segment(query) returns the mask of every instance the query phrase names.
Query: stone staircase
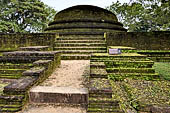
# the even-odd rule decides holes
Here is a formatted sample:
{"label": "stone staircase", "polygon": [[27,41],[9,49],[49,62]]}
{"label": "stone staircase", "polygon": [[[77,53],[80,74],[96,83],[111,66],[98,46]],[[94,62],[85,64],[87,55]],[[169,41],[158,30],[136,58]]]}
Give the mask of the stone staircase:
{"label": "stone staircase", "polygon": [[89,83],[88,87],[89,93],[88,104],[87,113],[123,113],[123,112],[120,108],[119,104],[119,100],[112,97],[113,93],[112,88],[110,82],[107,78],[106,66],[105,66],[104,62],[91,62],[90,65],[90,72]]}
{"label": "stone staircase", "polygon": [[104,36],[104,33],[78,33],[74,34],[68,33],[62,33],[64,34],[60,34],[59,38],[56,39],[55,44],[54,50],[58,51],[62,51],[60,52],[64,55],[61,56],[63,60],[85,60],[90,59],[91,52],[92,53],[106,53],[107,51],[106,44]]}
{"label": "stone staircase", "polygon": [[[108,75],[111,79],[118,80],[122,80],[128,77],[135,79],[155,80],[159,79],[159,76],[156,72],[155,74],[155,69],[153,68],[152,67],[154,63],[154,62],[148,59],[147,58],[146,56],[134,53],[122,53],[121,55],[117,55],[99,54],[93,54],[91,58],[91,64],[101,65],[101,62],[104,62],[106,66],[106,68],[107,74],[104,74],[102,70],[103,69],[97,70],[94,69],[90,71],[93,73],[92,76],[98,76],[104,78],[108,78]],[[101,76],[101,72],[102,74],[104,76]]]}

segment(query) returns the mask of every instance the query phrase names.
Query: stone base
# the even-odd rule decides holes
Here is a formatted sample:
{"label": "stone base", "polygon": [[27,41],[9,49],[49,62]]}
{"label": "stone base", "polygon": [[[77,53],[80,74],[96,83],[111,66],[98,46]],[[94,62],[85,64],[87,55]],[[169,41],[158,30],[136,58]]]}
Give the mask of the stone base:
{"label": "stone base", "polygon": [[29,94],[30,98],[30,102],[37,103],[58,103],[75,104],[87,104],[88,100],[88,90],[85,88],[78,89],[69,87],[58,87],[42,86],[37,86],[31,89]]}

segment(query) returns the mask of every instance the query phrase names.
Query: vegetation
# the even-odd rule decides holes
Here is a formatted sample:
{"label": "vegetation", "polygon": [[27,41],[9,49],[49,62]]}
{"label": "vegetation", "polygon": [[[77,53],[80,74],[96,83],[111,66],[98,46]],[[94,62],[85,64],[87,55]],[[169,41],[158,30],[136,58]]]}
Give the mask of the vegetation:
{"label": "vegetation", "polygon": [[170,62],[156,62],[154,65],[154,67],[157,73],[159,73],[161,77],[162,77],[167,80],[170,80],[170,69],[169,71],[170,67]]}
{"label": "vegetation", "polygon": [[4,0],[1,0],[0,3],[0,12],[1,10],[0,19],[1,19],[0,24],[0,32],[12,33],[21,32],[38,32],[42,31],[53,18],[56,13],[56,11],[52,8],[46,5],[42,2],[39,0],[9,0],[4,2]]}
{"label": "vegetation", "polygon": [[119,1],[111,3],[113,4],[107,7],[107,9],[111,11],[118,16],[119,21],[123,23],[124,27],[128,28],[128,31],[144,32],[149,31],[161,31],[159,30],[166,31],[170,31],[170,24],[169,20],[170,16],[170,2],[166,2],[165,0],[131,0],[130,3],[125,3],[121,4]]}

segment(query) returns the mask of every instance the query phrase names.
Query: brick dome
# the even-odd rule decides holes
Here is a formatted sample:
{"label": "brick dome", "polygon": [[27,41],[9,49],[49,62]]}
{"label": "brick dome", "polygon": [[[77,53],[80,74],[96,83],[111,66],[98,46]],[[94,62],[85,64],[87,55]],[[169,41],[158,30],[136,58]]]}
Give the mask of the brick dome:
{"label": "brick dome", "polygon": [[45,29],[45,31],[52,32],[69,32],[80,31],[84,32],[95,31],[95,32],[100,31],[106,32],[117,31],[126,31],[126,29],[124,29],[122,24],[118,22],[116,15],[111,12],[107,10],[96,6],[86,5],[77,5],[63,10],[59,12],[55,15],[54,21],[50,23],[49,24],[48,28]]}

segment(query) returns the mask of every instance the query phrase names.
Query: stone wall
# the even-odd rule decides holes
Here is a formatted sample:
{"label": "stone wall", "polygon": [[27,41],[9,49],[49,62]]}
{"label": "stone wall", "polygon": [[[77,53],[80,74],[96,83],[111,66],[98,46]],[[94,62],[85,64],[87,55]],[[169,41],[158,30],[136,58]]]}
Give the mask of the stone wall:
{"label": "stone wall", "polygon": [[136,48],[140,50],[170,50],[170,32],[164,32],[158,31],[160,32],[130,32],[108,33],[106,34],[107,46],[127,46]]}
{"label": "stone wall", "polygon": [[56,37],[58,37],[58,35],[54,33],[36,33],[24,34],[20,34],[14,33],[10,34],[0,33],[0,50],[1,52],[6,51],[14,51],[18,49],[18,47],[33,46],[48,46],[52,48],[50,49],[53,49],[53,45]]}

